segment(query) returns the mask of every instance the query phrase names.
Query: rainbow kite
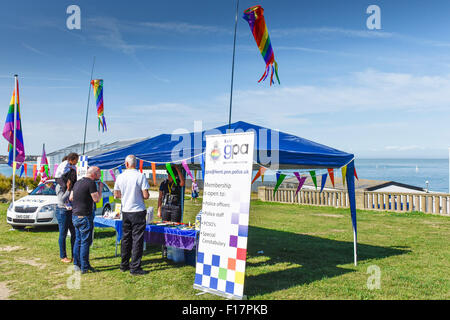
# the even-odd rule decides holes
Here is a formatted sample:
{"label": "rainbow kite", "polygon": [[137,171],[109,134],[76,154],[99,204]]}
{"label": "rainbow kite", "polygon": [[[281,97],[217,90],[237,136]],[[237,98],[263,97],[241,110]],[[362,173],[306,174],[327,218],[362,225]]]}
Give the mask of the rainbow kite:
{"label": "rainbow kite", "polygon": [[98,127],[99,132],[101,126],[103,132],[107,130],[106,123],[104,115],[103,93],[103,80],[99,79],[95,80],[92,80],[91,83],[93,87],[95,100],[96,100],[97,111],[98,121],[99,119]]}
{"label": "rainbow kite", "polygon": [[274,58],[274,54],[269,35],[268,31],[263,14],[265,10],[259,5],[248,8],[246,11],[245,9],[243,18],[249,23],[249,25],[259,49],[266,63],[266,67],[265,71],[263,75],[258,82],[264,81],[267,77],[271,69],[270,85],[274,84],[273,78],[274,72],[280,85],[280,81],[278,75],[278,65]]}

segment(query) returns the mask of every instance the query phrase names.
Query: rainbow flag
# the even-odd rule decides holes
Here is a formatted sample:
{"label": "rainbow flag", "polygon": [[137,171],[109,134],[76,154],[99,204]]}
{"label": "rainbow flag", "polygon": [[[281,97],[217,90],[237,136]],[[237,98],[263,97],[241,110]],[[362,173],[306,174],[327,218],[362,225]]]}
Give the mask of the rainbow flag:
{"label": "rainbow flag", "polygon": [[103,80],[99,79],[95,79],[97,80],[92,80],[91,83],[93,87],[94,92],[94,96],[96,101],[97,112],[99,124],[98,122],[98,129],[100,132],[100,127],[102,128],[102,132],[106,131],[107,130],[106,123],[104,115],[103,93]]}
{"label": "rainbow flag", "polygon": [[[9,142],[8,149],[9,153],[8,164],[9,166],[13,167],[13,160],[14,130],[14,111],[16,95],[16,90],[14,89],[4,127],[3,132],[3,137]],[[22,130],[20,113],[19,92],[19,86],[18,81],[16,78],[17,98],[17,103],[16,126],[16,159],[15,157],[16,165],[16,169],[20,168],[20,167],[25,160],[25,154],[23,137]]]}
{"label": "rainbow flag", "polygon": [[274,57],[274,53],[268,31],[264,16],[264,9],[260,5],[256,5],[245,10],[244,13],[243,18],[247,21],[249,25],[257,45],[261,53],[266,64],[266,69],[263,75],[258,82],[264,81],[269,74],[271,69],[270,85],[274,84],[273,78],[274,72],[275,74],[279,85],[280,81],[278,75],[278,65]]}

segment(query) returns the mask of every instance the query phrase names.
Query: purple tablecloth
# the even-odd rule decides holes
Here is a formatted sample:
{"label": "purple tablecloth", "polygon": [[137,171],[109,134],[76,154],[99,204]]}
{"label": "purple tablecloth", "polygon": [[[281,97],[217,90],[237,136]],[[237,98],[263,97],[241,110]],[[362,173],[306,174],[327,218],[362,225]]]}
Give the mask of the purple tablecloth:
{"label": "purple tablecloth", "polygon": [[151,225],[147,225],[146,230],[144,236],[145,241],[151,244],[162,244],[173,247],[190,250],[194,249],[196,245],[197,231],[195,230],[183,230],[179,228],[173,228],[162,226]]}

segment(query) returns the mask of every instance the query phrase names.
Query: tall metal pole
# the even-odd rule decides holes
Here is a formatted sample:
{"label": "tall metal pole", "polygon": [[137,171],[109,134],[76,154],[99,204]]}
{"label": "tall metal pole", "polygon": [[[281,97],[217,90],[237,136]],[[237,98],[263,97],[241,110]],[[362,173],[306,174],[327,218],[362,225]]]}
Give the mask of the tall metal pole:
{"label": "tall metal pole", "polygon": [[[14,131],[13,146],[13,166],[16,166],[16,128],[17,124],[16,120],[17,116],[17,111],[18,91],[18,74],[14,75],[15,82],[14,87],[15,85],[15,91],[14,89],[15,94],[14,101],[14,120],[13,124],[14,128],[13,133]],[[15,196],[15,173],[12,178],[12,202],[14,206]],[[15,170],[12,171],[15,172]]]}
{"label": "tall metal pole", "polygon": [[234,40],[233,49],[232,68],[231,83],[230,98],[229,117],[228,129],[232,128],[231,127],[231,119],[232,105],[233,91],[234,71],[235,50],[236,42],[237,24],[238,20],[239,0],[237,0],[236,10],[235,21]]}
{"label": "tall metal pole", "polygon": [[89,84],[89,92],[87,105],[86,114],[85,126],[83,144],[83,151],[82,153],[84,156],[85,152],[85,147],[86,137],[87,125],[88,117],[89,105],[91,88],[91,84],[95,62],[95,56],[94,56],[90,79]]}

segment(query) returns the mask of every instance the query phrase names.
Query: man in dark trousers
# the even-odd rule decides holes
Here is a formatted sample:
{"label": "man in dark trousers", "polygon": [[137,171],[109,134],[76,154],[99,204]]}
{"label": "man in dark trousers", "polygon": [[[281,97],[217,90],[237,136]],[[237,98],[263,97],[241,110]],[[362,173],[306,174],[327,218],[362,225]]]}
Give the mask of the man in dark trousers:
{"label": "man in dark trousers", "polygon": [[136,170],[136,157],[133,155],[128,155],[125,160],[126,170],[117,177],[114,188],[114,197],[121,200],[122,222],[121,260],[120,270],[124,272],[130,269],[130,274],[135,275],[142,275],[148,273],[141,268],[141,261],[143,252],[144,238],[144,233],[146,225],[146,208],[144,200],[149,198],[149,191],[150,187],[145,175]]}
{"label": "man in dark trousers", "polygon": [[75,235],[75,242],[73,256],[75,268],[79,268],[81,273],[94,272],[96,271],[90,266],[89,259],[89,248],[91,243],[90,238],[92,226],[92,222],[90,218],[95,203],[96,203],[101,199],[103,184],[99,181],[98,190],[95,181],[100,179],[101,173],[100,169],[97,167],[89,167],[86,176],[76,182],[71,192],[70,199],[73,208],[72,215],[72,219],[76,234]]}

